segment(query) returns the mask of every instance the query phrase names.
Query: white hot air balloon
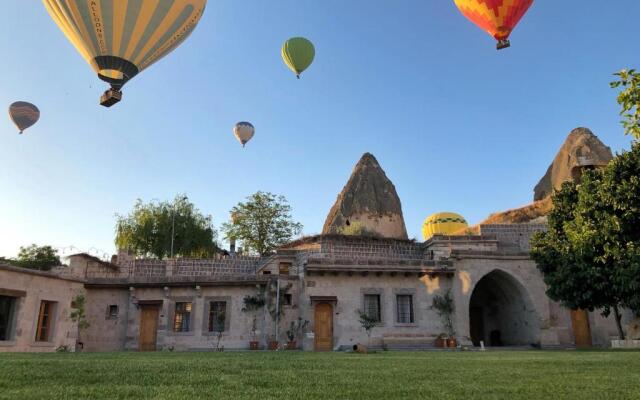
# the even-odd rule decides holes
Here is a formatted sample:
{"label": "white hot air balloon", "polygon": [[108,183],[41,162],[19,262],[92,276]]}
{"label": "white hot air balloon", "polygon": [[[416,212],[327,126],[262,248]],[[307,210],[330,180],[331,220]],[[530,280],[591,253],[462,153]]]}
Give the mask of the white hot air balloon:
{"label": "white hot air balloon", "polygon": [[242,145],[244,147],[246,143],[251,140],[255,133],[255,128],[251,123],[247,122],[238,122],[234,127],[233,131],[236,138]]}

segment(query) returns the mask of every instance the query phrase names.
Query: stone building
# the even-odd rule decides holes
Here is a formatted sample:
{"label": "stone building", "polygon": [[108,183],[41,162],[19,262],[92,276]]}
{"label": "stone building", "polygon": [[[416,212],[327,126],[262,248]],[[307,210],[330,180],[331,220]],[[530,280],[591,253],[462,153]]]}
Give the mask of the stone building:
{"label": "stone building", "polygon": [[[433,347],[438,336],[448,330],[433,307],[434,298],[450,291],[456,308],[452,320],[457,342],[466,346],[509,346],[555,348],[588,342],[606,347],[617,335],[613,318],[605,319],[598,313],[573,313],[546,297],[544,280],[528,254],[531,234],[546,229],[543,222],[483,224],[459,236],[435,236],[423,243],[407,239],[400,201],[392,184],[373,156],[367,153],[355,168],[353,174],[328,215],[323,234],[296,240],[281,248],[272,256],[261,258],[232,254],[209,259],[140,260],[122,251],[109,263],[82,253],[69,257],[69,265],[50,272],[36,272],[0,264],[0,351],[52,351],[61,346],[88,351],[117,351],[249,349],[252,341],[264,349],[273,341],[285,344],[293,323],[308,321],[301,330],[292,329],[298,346],[304,350],[328,351],[350,349],[356,342],[392,349],[417,349]],[[85,310],[90,327],[80,330],[69,316],[78,293],[86,296]],[[369,338],[358,320],[361,312],[378,321]],[[265,305],[249,311],[244,305],[247,297]]]}

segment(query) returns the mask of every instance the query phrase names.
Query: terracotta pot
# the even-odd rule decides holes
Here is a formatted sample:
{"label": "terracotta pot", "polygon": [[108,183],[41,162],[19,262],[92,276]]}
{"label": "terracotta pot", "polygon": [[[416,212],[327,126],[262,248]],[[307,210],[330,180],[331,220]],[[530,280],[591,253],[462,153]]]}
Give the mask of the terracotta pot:
{"label": "terracotta pot", "polygon": [[259,348],[259,342],[257,341],[250,341],[250,350],[258,350]]}
{"label": "terracotta pot", "polygon": [[287,344],[287,349],[290,350],[296,350],[297,348],[297,343],[294,339],[294,341],[289,341]]}
{"label": "terracotta pot", "polygon": [[437,338],[435,344],[436,342],[436,347],[440,348],[444,348],[447,347],[448,344],[447,343],[448,339],[444,338]]}
{"label": "terracotta pot", "polygon": [[447,339],[447,347],[452,348],[458,347],[457,346],[457,340],[454,338],[451,338]]}
{"label": "terracotta pot", "polygon": [[277,350],[278,348],[278,341],[269,341],[268,346],[269,350]]}

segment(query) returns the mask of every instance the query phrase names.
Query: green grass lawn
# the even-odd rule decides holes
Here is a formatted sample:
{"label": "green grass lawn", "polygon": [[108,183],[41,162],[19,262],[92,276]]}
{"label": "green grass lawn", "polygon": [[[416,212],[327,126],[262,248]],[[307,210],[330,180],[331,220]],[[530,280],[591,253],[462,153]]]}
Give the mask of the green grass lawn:
{"label": "green grass lawn", "polygon": [[384,352],[372,354],[277,352],[176,353],[44,354],[0,354],[0,399],[97,399],[101,398],[130,399],[152,398],[157,399],[319,399],[323,398],[364,399],[430,398],[445,399],[640,399],[640,352],[570,351],[506,352]]}

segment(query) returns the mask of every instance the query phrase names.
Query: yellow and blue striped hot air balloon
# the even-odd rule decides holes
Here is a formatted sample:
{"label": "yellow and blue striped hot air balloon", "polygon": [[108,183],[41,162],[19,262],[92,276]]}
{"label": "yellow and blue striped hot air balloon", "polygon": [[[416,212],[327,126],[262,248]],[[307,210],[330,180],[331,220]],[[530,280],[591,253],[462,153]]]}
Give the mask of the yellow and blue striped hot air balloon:
{"label": "yellow and blue striped hot air balloon", "polygon": [[121,87],[146,68],[178,47],[194,30],[204,11],[207,0],[43,0],[44,5],[52,18],[68,39],[98,75],[100,79],[110,84],[111,88],[102,96],[101,104],[108,107],[121,100]]}
{"label": "yellow and blue striped hot air balloon", "polygon": [[435,235],[439,234],[444,235],[450,235],[468,227],[468,223],[461,215],[450,212],[442,212],[433,214],[425,219],[422,228],[422,232],[424,240],[428,240]]}

